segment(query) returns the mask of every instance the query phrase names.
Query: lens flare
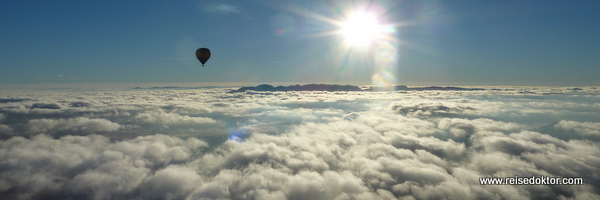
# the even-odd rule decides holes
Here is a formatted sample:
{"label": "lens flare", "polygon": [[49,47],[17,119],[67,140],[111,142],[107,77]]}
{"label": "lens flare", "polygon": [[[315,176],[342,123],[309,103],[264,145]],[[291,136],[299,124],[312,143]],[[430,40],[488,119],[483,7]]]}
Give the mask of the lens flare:
{"label": "lens flare", "polygon": [[236,143],[240,143],[243,142],[244,139],[248,137],[248,136],[246,133],[247,130],[246,127],[242,126],[243,127],[239,127],[239,125],[228,122],[227,125],[228,140]]}
{"label": "lens flare", "polygon": [[284,14],[280,14],[273,16],[270,20],[270,26],[272,31],[274,35],[279,36],[284,36],[292,34],[295,31],[296,27],[296,21],[290,15]]}
{"label": "lens flare", "polygon": [[374,75],[372,77],[372,84],[383,90],[393,90],[397,80],[395,74],[397,63],[397,42],[392,38],[386,41],[382,41],[378,42],[376,46]]}

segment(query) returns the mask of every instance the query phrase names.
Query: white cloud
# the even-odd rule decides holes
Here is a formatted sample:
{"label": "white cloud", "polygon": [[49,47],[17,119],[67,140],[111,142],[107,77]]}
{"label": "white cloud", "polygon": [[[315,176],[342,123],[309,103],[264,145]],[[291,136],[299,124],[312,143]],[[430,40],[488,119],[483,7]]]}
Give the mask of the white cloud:
{"label": "white cloud", "polygon": [[241,12],[239,8],[235,6],[230,4],[220,3],[221,4],[204,5],[200,6],[205,12],[212,13],[232,14],[240,14]]}
{"label": "white cloud", "polygon": [[595,135],[600,136],[600,122],[580,122],[564,120],[561,120],[560,122],[554,125],[554,127],[559,129],[573,131],[581,135]]}
{"label": "white cloud", "polygon": [[183,116],[176,113],[166,113],[160,109],[155,111],[149,111],[135,115],[133,119],[135,122],[148,124],[169,125],[179,125],[202,124],[207,124],[216,123],[218,122],[210,118],[202,117],[192,117],[184,115]]}
{"label": "white cloud", "polygon": [[13,134],[13,129],[6,125],[2,124],[0,124],[0,137],[12,136]]}
{"label": "white cloud", "polygon": [[421,117],[442,116],[454,116],[468,112],[472,110],[477,110],[471,107],[457,106],[447,106],[441,103],[437,102],[435,103],[421,103],[410,105],[403,105],[400,103],[393,105],[391,108],[402,114],[411,117]]}
{"label": "white cloud", "polygon": [[35,134],[41,133],[48,134],[52,134],[58,131],[66,131],[74,133],[81,133],[86,134],[100,132],[108,132],[115,131],[119,129],[120,125],[105,119],[93,119],[78,117],[79,118],[59,119],[33,119],[28,122],[28,131]]}
{"label": "white cloud", "polygon": [[[519,89],[504,88],[500,90],[468,91],[350,92],[250,92],[229,95],[224,89],[180,90],[151,90],[24,94],[20,96],[5,96],[7,103],[0,103],[0,132],[5,138],[0,144],[0,196],[14,199],[49,198],[72,199],[145,199],[150,198],[173,199],[384,199],[520,199],[543,198],[588,199],[600,198],[600,146],[596,141],[576,139],[563,140],[541,131],[531,131],[537,126],[551,124],[551,128],[594,135],[598,125],[588,111],[594,109],[598,91],[588,88],[580,89],[590,94],[575,96],[570,89],[534,88]],[[520,176],[584,177],[586,184],[573,186],[508,186],[479,185],[479,177],[511,177]],[[536,117],[550,113],[561,113],[561,117],[573,117],[554,121],[555,116]],[[244,136],[235,141],[228,141],[227,137],[236,133]],[[549,92],[561,94],[544,95]]]}
{"label": "white cloud", "polygon": [[174,199],[182,199],[186,197],[199,186],[203,185],[202,177],[195,172],[195,170],[185,166],[175,165],[171,165],[163,169],[159,170],[147,179],[142,186],[143,190],[148,192],[143,194],[144,198]]}
{"label": "white cloud", "polygon": [[[171,164],[190,159],[192,155],[197,155],[207,144],[194,138],[183,140],[162,135],[140,137],[127,141],[111,142],[105,137],[96,135],[80,136],[65,136],[59,139],[53,139],[43,135],[39,135],[29,139],[14,137],[0,143],[0,162],[4,167],[0,173],[3,180],[0,184],[0,192],[6,197],[18,197],[27,198],[49,192],[65,198],[71,195],[80,195],[98,199],[112,199],[128,196],[137,189],[144,187],[152,187],[154,177],[169,173],[169,169],[177,167]],[[192,178],[189,173],[181,172],[186,178]],[[156,171],[155,167],[170,166],[161,170]]]}

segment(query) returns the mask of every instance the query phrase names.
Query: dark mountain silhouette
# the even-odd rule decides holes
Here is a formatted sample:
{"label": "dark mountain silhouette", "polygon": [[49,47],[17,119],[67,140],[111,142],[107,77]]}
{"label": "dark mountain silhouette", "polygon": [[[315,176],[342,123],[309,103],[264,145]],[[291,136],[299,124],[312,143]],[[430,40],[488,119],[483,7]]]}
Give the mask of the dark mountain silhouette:
{"label": "dark mountain silhouette", "polygon": [[[229,91],[229,93],[245,92],[249,90],[256,91],[379,91],[386,90],[386,87],[366,87],[361,89],[361,87],[350,85],[324,84],[293,85],[289,86],[274,86],[267,84],[263,84],[253,87],[242,87],[236,90]],[[441,87],[437,86],[423,87],[418,87],[410,88],[404,85],[398,85],[393,87],[394,91],[413,90],[421,91],[424,90],[485,90],[480,88],[472,88],[450,87]]]}
{"label": "dark mountain silhouette", "polygon": [[275,87],[271,85],[266,84],[262,84],[255,87],[243,87],[236,90],[232,90],[228,93],[244,92],[248,90],[257,91],[363,91],[357,86],[347,85],[343,85],[317,84],[299,85],[283,86],[279,86]]}
{"label": "dark mountain silhouette", "polygon": [[137,90],[163,90],[161,89],[167,90],[172,89],[170,90],[185,89],[206,89],[223,88],[220,86],[210,86],[192,87],[188,87],[170,86],[155,86],[153,87],[145,88],[139,87],[135,87],[132,89]]}

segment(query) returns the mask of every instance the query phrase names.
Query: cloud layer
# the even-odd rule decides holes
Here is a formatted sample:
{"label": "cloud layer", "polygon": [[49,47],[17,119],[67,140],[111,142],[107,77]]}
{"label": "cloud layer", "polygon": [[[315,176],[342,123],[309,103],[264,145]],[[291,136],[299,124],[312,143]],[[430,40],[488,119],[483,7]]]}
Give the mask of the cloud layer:
{"label": "cloud layer", "polygon": [[[20,93],[0,96],[0,137],[0,195],[12,199],[441,199],[600,199],[600,146],[596,137],[600,131],[600,106],[600,90],[593,88],[490,88],[476,91],[324,92],[247,92],[230,94],[228,89],[164,90],[125,91]],[[480,185],[479,177],[512,177],[516,176],[584,177],[584,185]]]}

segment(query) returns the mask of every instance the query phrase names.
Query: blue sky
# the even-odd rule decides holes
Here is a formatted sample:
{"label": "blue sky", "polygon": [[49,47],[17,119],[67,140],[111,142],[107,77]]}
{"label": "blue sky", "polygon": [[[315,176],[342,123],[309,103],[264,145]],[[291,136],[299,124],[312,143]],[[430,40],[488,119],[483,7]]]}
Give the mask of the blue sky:
{"label": "blue sky", "polygon": [[[234,0],[228,1],[6,1],[0,2],[0,84],[95,83],[175,83],[179,82],[304,83],[397,84],[416,85],[600,85],[600,48],[599,3],[592,1],[574,2],[564,1],[337,1],[317,1]],[[367,46],[346,45],[345,36],[339,33],[341,23],[354,13],[360,11],[377,16],[378,23],[388,28],[386,38],[375,41]],[[194,56],[194,51],[201,46],[212,50],[213,55],[203,68]]]}

